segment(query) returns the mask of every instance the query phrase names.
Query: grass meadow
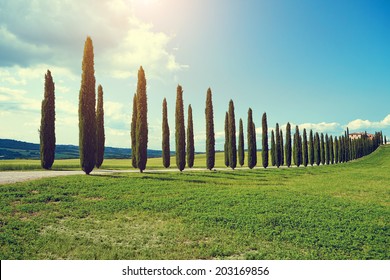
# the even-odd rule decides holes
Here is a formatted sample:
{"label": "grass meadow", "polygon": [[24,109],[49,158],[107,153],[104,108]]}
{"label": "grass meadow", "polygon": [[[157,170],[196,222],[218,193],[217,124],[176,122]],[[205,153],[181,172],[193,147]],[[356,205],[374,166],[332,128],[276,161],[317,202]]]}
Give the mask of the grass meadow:
{"label": "grass meadow", "polygon": [[[6,185],[0,185],[0,259],[278,259],[390,259],[390,146],[385,146],[366,157],[349,163],[329,166],[271,169],[238,170],[153,173],[115,173],[108,175],[81,175],[51,178]],[[128,168],[130,161],[118,160],[107,160],[105,168]],[[147,167],[161,167],[161,159],[150,159]],[[204,167],[204,155],[198,157],[195,167]],[[223,155],[219,154],[216,166],[223,167]],[[71,166],[79,161],[68,161],[61,166]]]}

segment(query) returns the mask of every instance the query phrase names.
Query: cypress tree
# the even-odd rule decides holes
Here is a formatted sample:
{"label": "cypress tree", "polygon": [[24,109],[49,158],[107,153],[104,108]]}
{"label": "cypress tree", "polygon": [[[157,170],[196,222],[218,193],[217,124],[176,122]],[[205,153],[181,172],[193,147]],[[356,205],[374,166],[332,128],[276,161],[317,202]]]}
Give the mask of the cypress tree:
{"label": "cypress tree", "polygon": [[314,163],[314,147],[313,132],[314,131],[310,130],[309,137],[309,163],[312,167]]}
{"label": "cypress tree", "polygon": [[241,118],[240,117],[239,124],[239,136],[238,153],[239,163],[241,167],[244,165],[244,156],[245,158],[244,151],[244,140],[243,127],[243,123]]}
{"label": "cypress tree", "polygon": [[330,155],[330,160],[331,164],[334,164],[334,146],[332,134],[329,139],[329,143]]}
{"label": "cypress tree", "polygon": [[233,169],[236,167],[237,163],[237,158],[236,137],[235,117],[234,108],[234,104],[232,100],[230,100],[229,103],[229,123],[228,121],[229,127],[229,166]]}
{"label": "cypress tree", "polygon": [[339,139],[339,162],[342,163],[344,162],[344,136],[341,136]]}
{"label": "cypress tree", "polygon": [[320,138],[318,132],[316,132],[315,137],[315,161],[317,166],[319,166],[321,162],[321,147]]}
{"label": "cypress tree", "polygon": [[276,164],[276,148],[274,132],[272,129],[271,134],[271,162],[272,166],[275,166]]}
{"label": "cypress tree", "polygon": [[306,167],[308,164],[308,148],[307,133],[305,128],[303,131],[303,142],[302,146],[303,156],[303,165]]}
{"label": "cypress tree", "polygon": [[228,112],[226,112],[225,117],[225,127],[224,125],[225,131],[225,137],[224,150],[224,154],[225,166],[228,167],[229,167],[229,116]]}
{"label": "cypress tree", "polygon": [[345,134],[345,148],[344,146],[345,152],[345,161],[348,162],[349,160],[350,153],[349,140],[349,129],[348,126]]}
{"label": "cypress tree", "polygon": [[291,126],[289,122],[288,121],[286,128],[286,139],[285,150],[286,160],[286,164],[289,168],[291,165],[291,159],[292,155],[291,146]]}
{"label": "cypress tree", "polygon": [[325,161],[328,166],[330,163],[330,148],[329,137],[327,133],[326,132],[325,139]]}
{"label": "cypress tree", "polygon": [[215,142],[214,121],[213,110],[212,97],[212,93],[210,88],[209,87],[207,91],[206,104],[205,114],[206,118],[206,163],[207,169],[212,170],[210,169],[214,168],[215,162]]}
{"label": "cypress tree", "polygon": [[262,118],[262,164],[264,168],[267,168],[269,163],[269,158],[268,139],[268,135],[267,116],[265,112],[264,111]]}
{"label": "cypress tree", "polygon": [[192,109],[191,105],[189,105],[188,110],[188,116],[187,135],[187,164],[189,168],[192,168],[194,164],[194,159],[195,153],[194,142],[193,123],[192,113]]}
{"label": "cypress tree", "polygon": [[335,156],[334,157],[336,165],[339,161],[339,142],[337,136],[335,136],[334,143],[334,152]]}
{"label": "cypress tree", "polygon": [[87,175],[92,171],[95,166],[96,136],[96,113],[95,109],[96,103],[95,82],[94,69],[94,57],[93,46],[91,38],[87,37],[84,48],[84,52],[82,64],[82,78],[79,96],[79,144],[80,164],[83,170]]}
{"label": "cypress tree", "polygon": [[321,135],[320,144],[321,160],[321,164],[324,165],[325,163],[325,145],[324,136],[322,132]]}
{"label": "cypress tree", "polygon": [[257,164],[257,149],[256,132],[256,127],[254,122],[252,122],[252,129],[253,145],[253,151],[252,149],[253,154],[253,158],[254,166],[258,165]]}
{"label": "cypress tree", "polygon": [[281,143],[280,134],[279,125],[280,124],[276,123],[275,136],[276,140],[275,138],[276,145],[275,150],[275,163],[278,168],[280,167],[281,163]]}
{"label": "cypress tree", "polygon": [[40,153],[41,167],[45,169],[51,169],[54,161],[55,155],[55,145],[56,141],[55,132],[55,85],[53,79],[49,70],[48,69],[45,75],[44,96],[41,107],[41,123],[39,132],[40,134]]}
{"label": "cypress tree", "polygon": [[162,152],[163,166],[167,169],[170,165],[170,139],[169,141],[170,135],[169,126],[168,122],[167,103],[166,99],[165,97],[163,101],[162,124]]}
{"label": "cypress tree", "polygon": [[147,154],[148,134],[147,111],[147,104],[146,81],[144,69],[141,66],[138,72],[137,93],[137,123],[136,132],[136,149],[137,167],[141,173],[145,170],[147,161]]}
{"label": "cypress tree", "polygon": [[132,164],[133,168],[137,168],[136,147],[136,142],[137,142],[136,138],[137,118],[137,95],[135,94],[134,93],[133,102],[132,120],[131,125],[131,140],[132,160]]}
{"label": "cypress tree", "polygon": [[294,137],[294,144],[293,148],[294,162],[297,167],[298,167],[301,165],[302,161],[302,142],[301,137],[299,132],[299,128],[300,127],[296,126]]}
{"label": "cypress tree", "polygon": [[96,146],[97,144],[96,151],[96,167],[99,168],[102,164],[104,159],[105,141],[104,120],[103,98],[103,89],[101,85],[99,85],[98,88],[98,99],[97,103],[96,120]]}
{"label": "cypress tree", "polygon": [[281,128],[280,131],[280,146],[281,160],[280,165],[283,166],[284,164],[284,148],[283,133]]}
{"label": "cypress tree", "polygon": [[248,111],[247,131],[248,154],[248,166],[251,170],[254,166],[256,166],[257,159],[256,146],[256,139],[254,126],[253,121],[252,110],[250,107]]}
{"label": "cypress tree", "polygon": [[176,134],[175,132],[176,142],[176,164],[178,168],[180,171],[184,170],[185,166],[185,155],[186,151],[185,142],[185,134],[184,119],[184,115],[183,96],[182,98],[183,92],[182,88],[179,84],[177,87],[177,91],[175,120],[176,120],[175,124],[175,128]]}

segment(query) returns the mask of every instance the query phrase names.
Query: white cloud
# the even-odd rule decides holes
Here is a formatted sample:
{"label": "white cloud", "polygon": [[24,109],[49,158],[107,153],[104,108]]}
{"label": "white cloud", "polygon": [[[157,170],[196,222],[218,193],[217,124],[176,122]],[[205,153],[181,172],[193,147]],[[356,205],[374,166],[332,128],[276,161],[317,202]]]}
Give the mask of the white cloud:
{"label": "white cloud", "polygon": [[374,121],[358,119],[354,120],[350,122],[346,125],[349,129],[350,131],[354,130],[373,129],[380,129],[385,128],[390,126],[390,114],[389,114],[382,120],[378,121]]}

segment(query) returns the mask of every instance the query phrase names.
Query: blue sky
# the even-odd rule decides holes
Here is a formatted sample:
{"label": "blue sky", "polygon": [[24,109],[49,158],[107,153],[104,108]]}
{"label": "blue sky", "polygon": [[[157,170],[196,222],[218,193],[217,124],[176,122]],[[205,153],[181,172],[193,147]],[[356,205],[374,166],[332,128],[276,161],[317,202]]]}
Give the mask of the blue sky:
{"label": "blue sky", "polygon": [[91,35],[95,50],[95,68],[97,83],[103,86],[105,97],[106,144],[110,146],[130,147],[130,124],[132,108],[132,97],[136,89],[136,73],[141,64],[145,69],[148,86],[149,148],[161,149],[161,107],[163,98],[167,97],[172,150],[174,141],[174,110],[177,83],[183,86],[185,109],[191,103],[193,110],[196,150],[203,151],[205,144],[204,106],[207,88],[211,87],[213,94],[217,150],[223,148],[223,123],[229,100],[234,99],[237,122],[242,117],[245,125],[249,106],[253,109],[255,122],[260,133],[262,112],[267,112],[269,129],[274,128],[277,121],[283,129],[287,122],[320,132],[340,135],[347,126],[353,131],[381,131],[390,136],[390,1],[332,1],[279,0],[269,1],[175,0],[53,1],[46,0],[34,1],[2,0],[0,4],[0,112],[1,120],[0,137],[39,143],[40,105],[43,95],[44,75],[47,69],[51,70],[56,86],[56,134],[58,144],[78,144],[77,103],[81,77],[81,64],[83,48],[86,36]]}

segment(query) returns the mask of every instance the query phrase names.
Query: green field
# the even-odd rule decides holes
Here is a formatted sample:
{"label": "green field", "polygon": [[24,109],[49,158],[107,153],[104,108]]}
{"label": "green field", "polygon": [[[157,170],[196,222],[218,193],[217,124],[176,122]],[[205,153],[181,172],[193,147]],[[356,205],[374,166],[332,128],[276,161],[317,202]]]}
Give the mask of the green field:
{"label": "green field", "polygon": [[[386,259],[390,258],[390,146],[386,146],[362,159],[345,164],[315,167],[299,168],[212,171],[155,173],[116,173],[109,175],[75,176],[52,178],[0,186],[0,259]],[[218,163],[223,165],[221,154]]]}
{"label": "green field", "polygon": [[[0,160],[0,171],[15,170],[42,170],[40,163],[40,160]],[[131,159],[105,159],[101,168],[102,169],[121,170],[132,169]],[[52,170],[81,170],[80,165],[80,159],[62,159],[60,160],[55,160],[53,165]],[[147,169],[164,169],[161,158],[149,158],[147,162]],[[206,168],[206,158],[205,154],[195,154],[194,168]],[[225,167],[224,162],[224,156],[223,152],[217,152],[216,155],[215,168],[221,168]],[[171,159],[171,164],[170,169],[176,169],[176,163],[174,155]],[[257,166],[261,166],[261,152],[258,152],[258,162]],[[246,161],[244,166],[248,166]]]}

